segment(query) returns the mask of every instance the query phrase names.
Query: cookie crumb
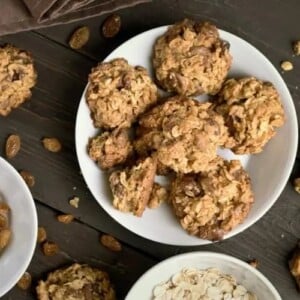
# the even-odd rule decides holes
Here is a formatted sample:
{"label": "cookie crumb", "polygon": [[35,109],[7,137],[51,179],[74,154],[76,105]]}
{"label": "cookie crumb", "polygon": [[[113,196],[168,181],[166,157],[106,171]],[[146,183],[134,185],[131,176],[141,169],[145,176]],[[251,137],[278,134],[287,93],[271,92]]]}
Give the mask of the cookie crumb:
{"label": "cookie crumb", "polygon": [[161,202],[166,202],[168,198],[168,193],[166,189],[164,187],[157,183],[154,183],[151,193],[150,198],[148,204],[147,203],[148,208],[153,209],[158,207],[163,203]]}
{"label": "cookie crumb", "polygon": [[69,199],[69,204],[75,208],[78,208],[79,206],[79,201],[80,201],[79,197],[76,197],[72,198],[70,201]]}
{"label": "cookie crumb", "polygon": [[57,138],[53,138],[53,137],[51,138],[46,138],[42,139],[42,142],[45,149],[51,152],[57,153],[55,152],[60,152],[62,148],[62,146],[60,142]]}
{"label": "cookie crumb", "polygon": [[46,231],[44,227],[38,227],[37,240],[38,243],[42,243],[43,242],[47,239],[47,235]]}
{"label": "cookie crumb", "polygon": [[78,188],[75,186],[73,186],[73,190],[76,190]]}
{"label": "cookie crumb", "polygon": [[298,56],[299,54],[300,56],[300,40],[299,40],[295,42],[294,41],[293,48],[294,54]]}
{"label": "cookie crumb", "polygon": [[57,220],[62,223],[67,224],[71,223],[74,219],[74,216],[70,214],[62,214],[57,216]]}
{"label": "cookie crumb", "polygon": [[0,232],[0,250],[4,249],[8,244],[11,237],[11,230],[7,228],[3,229],[1,229]]}
{"label": "cookie crumb", "polygon": [[25,272],[19,280],[17,284],[17,285],[20,289],[25,290],[29,289],[30,285],[31,287],[32,278],[30,274],[31,273]]}
{"label": "cookie crumb", "polygon": [[293,255],[290,261],[289,262],[289,268],[291,273],[295,279],[299,289],[300,287],[300,247],[299,242],[295,250],[294,251]]}
{"label": "cookie crumb", "polygon": [[56,243],[47,241],[48,242],[46,242],[42,245],[42,249],[45,256],[53,256],[58,253],[59,249],[58,245]]}
{"label": "cookie crumb", "polygon": [[27,186],[31,188],[32,187],[35,185],[35,178],[29,171],[23,170],[19,172],[21,173],[20,174],[23,179],[27,185]]}
{"label": "cookie crumb", "polygon": [[289,61],[283,61],[281,64],[281,68],[285,71],[291,71],[293,68],[293,64]]}
{"label": "cookie crumb", "polygon": [[121,251],[122,249],[121,243],[115,238],[113,236],[105,234],[104,234],[100,237],[100,241],[102,245],[112,251],[117,252]]}
{"label": "cookie crumb", "polygon": [[296,178],[294,181],[294,188],[296,192],[300,194],[300,178]]}
{"label": "cookie crumb", "polygon": [[248,264],[255,268],[257,268],[259,264],[258,260],[256,259],[252,259],[254,260],[251,260],[247,263],[250,263]]}

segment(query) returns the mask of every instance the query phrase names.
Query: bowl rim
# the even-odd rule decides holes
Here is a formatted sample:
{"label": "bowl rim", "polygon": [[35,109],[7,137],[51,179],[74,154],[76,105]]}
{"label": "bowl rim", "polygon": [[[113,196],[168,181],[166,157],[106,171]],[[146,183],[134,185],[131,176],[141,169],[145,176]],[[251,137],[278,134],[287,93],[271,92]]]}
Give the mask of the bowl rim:
{"label": "bowl rim", "polygon": [[[224,240],[238,235],[251,227],[258,221],[268,212],[278,199],[283,191],[287,183],[293,168],[297,153],[298,141],[298,120],[294,102],[286,83],[279,72],[265,54],[258,49],[253,45],[243,38],[226,30],[218,28],[220,35],[225,34],[244,43],[249,47],[267,63],[274,74],[282,84],[282,88],[287,97],[286,98],[286,103],[288,103],[290,114],[290,120],[294,138],[292,140],[289,146],[290,150],[290,154],[287,159],[285,167],[282,171],[282,181],[277,185],[273,194],[272,201],[269,201],[263,205],[262,209],[254,215],[246,226],[246,222],[239,224],[235,229],[224,236]],[[85,96],[88,86],[88,81],[82,93],[77,110],[75,124],[75,146],[77,159],[85,182],[89,190],[97,202],[107,214],[122,226],[136,235],[151,241],[167,245],[182,246],[200,246],[210,244],[215,242],[205,240],[203,243],[190,242],[183,244],[175,243],[177,242],[172,243],[154,239],[150,237],[145,236],[140,233],[135,231],[124,224],[117,218],[110,213],[108,208],[99,200],[98,200],[94,191],[90,186],[90,182],[86,178],[83,163],[80,157],[80,146],[78,141],[79,131],[79,116],[83,106],[86,104],[85,100]],[[102,62],[108,61],[114,58],[114,53],[121,47],[129,43],[136,38],[146,34],[149,34],[158,30],[165,30],[171,25],[164,25],[156,27],[144,31],[126,40],[110,52],[110,54],[105,57]]]}
{"label": "bowl rim", "polygon": [[224,261],[231,262],[236,264],[240,267],[250,272],[256,276],[259,280],[263,282],[274,296],[274,300],[280,300],[282,299],[279,293],[269,279],[259,271],[247,263],[241,260],[230,255],[225,254],[211,251],[197,251],[193,252],[190,252],[177,255],[168,258],[156,264],[141,275],[138,279],[133,285],[128,292],[124,300],[131,300],[130,295],[136,286],[137,286],[152,272],[170,263],[179,259],[186,259],[184,258],[193,259],[204,259],[208,257],[211,258],[216,258],[220,259]]}
{"label": "bowl rim", "polygon": [[13,288],[21,277],[26,271],[33,257],[36,246],[37,235],[38,223],[37,212],[33,197],[30,190],[27,185],[22,178],[18,171],[6,160],[0,156],[0,166],[4,164],[7,168],[14,176],[19,182],[21,186],[23,192],[26,196],[24,198],[28,199],[28,208],[32,211],[33,219],[31,222],[33,227],[34,234],[32,237],[30,245],[30,249],[27,253],[26,259],[20,265],[18,270],[13,277],[6,281],[8,282],[1,287],[0,288],[0,297],[4,296],[8,292]]}

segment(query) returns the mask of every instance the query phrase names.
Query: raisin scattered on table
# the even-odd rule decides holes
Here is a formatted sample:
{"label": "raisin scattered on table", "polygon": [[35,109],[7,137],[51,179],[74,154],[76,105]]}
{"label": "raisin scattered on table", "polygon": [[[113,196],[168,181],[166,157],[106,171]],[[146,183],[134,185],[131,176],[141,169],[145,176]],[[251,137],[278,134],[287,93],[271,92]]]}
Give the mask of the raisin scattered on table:
{"label": "raisin scattered on table", "polygon": [[88,27],[86,26],[84,26],[77,29],[73,32],[69,41],[69,44],[72,49],[79,49],[86,45],[89,39],[90,35],[90,31]]}
{"label": "raisin scattered on table", "polygon": [[6,141],[6,146],[5,148],[6,156],[9,160],[10,159],[14,158],[18,153],[21,147],[21,140],[19,136],[14,134],[13,134],[9,136]]}
{"label": "raisin scattered on table", "polygon": [[117,239],[110,235],[104,234],[100,237],[100,241],[102,245],[112,251],[117,252],[121,251],[122,250],[122,246],[120,242]]}
{"label": "raisin scattered on table", "polygon": [[121,27],[121,19],[119,15],[113,14],[106,18],[102,26],[102,33],[105,38],[112,38],[116,36],[119,32]]}

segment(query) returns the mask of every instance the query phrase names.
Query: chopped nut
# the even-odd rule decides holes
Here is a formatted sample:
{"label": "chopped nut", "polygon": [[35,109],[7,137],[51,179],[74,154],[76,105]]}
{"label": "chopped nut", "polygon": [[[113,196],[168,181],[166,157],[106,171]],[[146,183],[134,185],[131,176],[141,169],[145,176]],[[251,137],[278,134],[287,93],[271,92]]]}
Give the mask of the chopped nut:
{"label": "chopped nut", "polygon": [[45,228],[43,227],[38,227],[37,242],[40,243],[44,242],[47,238],[47,234]]}
{"label": "chopped nut", "polygon": [[34,186],[35,184],[35,177],[29,172],[25,170],[22,170],[20,173],[20,174],[24,180],[25,182],[30,188]]}
{"label": "chopped nut", "polygon": [[254,259],[248,262],[249,264],[250,265],[255,268],[257,268],[259,264],[259,263],[257,259]]}
{"label": "chopped nut", "polygon": [[293,45],[293,50],[295,55],[300,55],[300,40],[296,41]]}
{"label": "chopped nut", "polygon": [[61,151],[62,147],[62,146],[60,142],[57,138],[44,138],[42,141],[43,145],[45,149],[51,152],[57,152]]}
{"label": "chopped nut", "polygon": [[289,61],[283,61],[281,64],[281,68],[285,71],[289,71],[293,69],[293,64]]}
{"label": "chopped nut", "polygon": [[17,285],[20,289],[25,290],[29,289],[30,285],[31,287],[32,278],[30,274],[31,273],[25,272],[19,280],[17,284]]}
{"label": "chopped nut", "polygon": [[115,14],[108,16],[105,20],[102,26],[102,33],[105,38],[112,38],[116,36],[120,30],[121,26],[121,20],[120,16],[119,16]]}
{"label": "chopped nut", "polygon": [[19,136],[13,134],[8,137],[6,141],[6,148],[5,146],[6,156],[9,160],[10,159],[14,158],[18,153],[20,149],[21,145],[21,140]]}
{"label": "chopped nut", "polygon": [[46,242],[42,245],[43,252],[45,256],[53,256],[58,253],[59,249],[58,245],[56,243],[52,242],[48,242],[50,241]]}
{"label": "chopped nut", "polygon": [[77,197],[72,198],[70,201],[69,199],[69,204],[74,207],[77,208],[79,207],[79,203],[80,199]]}
{"label": "chopped nut", "polygon": [[9,228],[8,230],[7,228],[5,229],[1,229],[0,232],[0,250],[4,249],[8,244],[11,236],[11,232]]}
{"label": "chopped nut", "polygon": [[299,288],[300,290],[300,244],[298,244],[290,261],[289,260],[289,265],[290,271],[293,276],[294,277]]}
{"label": "chopped nut", "polygon": [[57,218],[58,221],[62,223],[67,224],[71,223],[74,219],[74,216],[70,214],[61,214],[63,215],[58,215]]}
{"label": "chopped nut", "polygon": [[300,178],[296,178],[294,181],[294,188],[296,192],[300,194]]}
{"label": "chopped nut", "polygon": [[69,41],[69,44],[72,49],[79,49],[83,47],[88,41],[90,36],[90,31],[88,27],[86,25],[75,30],[72,35]]}
{"label": "chopped nut", "polygon": [[101,244],[107,248],[112,251],[118,252],[122,250],[122,248],[121,244],[117,239],[112,236],[105,234],[103,234],[100,239]]}

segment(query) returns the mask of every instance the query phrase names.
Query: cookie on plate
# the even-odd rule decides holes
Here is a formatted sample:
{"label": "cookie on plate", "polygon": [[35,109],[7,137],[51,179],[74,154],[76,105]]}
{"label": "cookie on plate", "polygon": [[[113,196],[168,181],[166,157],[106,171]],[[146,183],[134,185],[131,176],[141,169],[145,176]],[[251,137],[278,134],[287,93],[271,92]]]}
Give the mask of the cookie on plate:
{"label": "cookie on plate", "polygon": [[174,92],[185,95],[216,94],[219,90],[231,66],[232,58],[229,52],[229,44],[220,38],[217,27],[207,22],[200,23],[185,18],[184,20],[169,27],[166,33],[157,39],[154,47],[153,62],[157,80],[162,88],[170,92]]}
{"label": "cookie on plate", "polygon": [[107,129],[112,129],[118,127],[129,127],[136,120],[137,116],[145,111],[149,106],[157,101],[157,88],[149,76],[145,68],[138,66],[134,67],[128,64],[127,60],[119,58],[105,63],[101,63],[93,69],[89,77],[89,82],[86,97],[87,102],[92,114],[95,127],[103,127]]}
{"label": "cookie on plate", "polygon": [[172,182],[171,189],[170,199],[176,215],[179,219],[182,226],[188,233],[203,239],[214,240],[220,240],[227,233],[244,221],[248,214],[254,200],[249,177],[238,160],[227,161],[220,159],[217,168],[211,171],[197,174],[180,175]]}
{"label": "cookie on plate", "polygon": [[225,122],[229,129],[230,137],[225,145],[226,148],[230,148],[235,154],[249,154],[261,152],[267,143],[276,133],[276,129],[282,126],[285,120],[283,107],[278,93],[274,86],[268,82],[264,82],[253,77],[248,77],[239,79],[228,79],[217,96],[217,102],[216,111],[224,116]]}
{"label": "cookie on plate", "polygon": [[149,201],[151,193],[153,187],[157,164],[155,158],[149,157],[139,162],[136,166],[122,170],[115,171],[110,175],[109,180],[111,189],[113,196],[113,206],[119,210],[123,212],[130,212],[139,217],[142,215]]}
{"label": "cookie on plate", "polygon": [[129,137],[128,130],[126,129],[118,129],[118,128],[110,132],[107,131],[102,133],[94,138],[90,139],[88,147],[88,151],[89,155],[93,160],[97,162],[101,169],[108,169],[113,167],[126,161],[126,160],[133,150]]}
{"label": "cookie on plate", "polygon": [[175,171],[180,173],[201,172],[209,170],[214,167],[217,156],[217,147],[224,144],[228,137],[227,129],[224,125],[223,117],[212,110],[212,104],[207,102],[205,103],[200,103],[196,100],[191,99],[184,96],[176,96],[169,99],[162,104],[155,107],[139,119],[139,137],[134,144],[136,150],[140,155],[144,155],[155,152],[160,164]]}
{"label": "cookie on plate", "polygon": [[33,60],[31,56],[28,52],[19,49],[11,45],[7,45],[0,48],[0,115],[7,116],[13,109],[18,107],[25,101],[31,97],[31,88],[36,84],[37,74],[33,64]]}
{"label": "cookie on plate", "polygon": [[47,279],[39,281],[37,288],[36,287],[38,300],[83,300],[88,299],[111,300],[115,300],[116,298],[114,289],[112,287],[107,273],[95,268],[92,268],[87,265],[81,265],[76,263],[68,267],[56,270],[56,271],[49,273]]}

